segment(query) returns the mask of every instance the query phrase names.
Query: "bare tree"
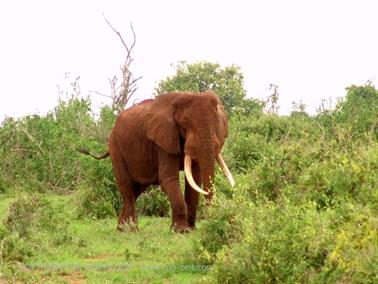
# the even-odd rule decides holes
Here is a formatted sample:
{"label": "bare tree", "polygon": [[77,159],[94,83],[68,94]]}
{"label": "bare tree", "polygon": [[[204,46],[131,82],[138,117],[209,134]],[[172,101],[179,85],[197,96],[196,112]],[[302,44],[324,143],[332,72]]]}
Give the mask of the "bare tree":
{"label": "bare tree", "polygon": [[279,95],[278,89],[278,85],[270,83],[269,90],[271,90],[274,92],[270,95],[269,95],[265,102],[266,106],[265,108],[267,113],[273,114],[277,114],[279,109],[278,103]]}
{"label": "bare tree", "polygon": [[127,45],[120,32],[115,29],[105,16],[104,17],[105,21],[109,26],[118,36],[120,40],[126,51],[126,56],[124,64],[121,66],[122,76],[122,80],[119,84],[117,76],[115,76],[111,79],[109,79],[110,89],[110,95],[106,95],[98,92],[94,92],[102,96],[109,97],[112,101],[112,108],[115,113],[118,114],[124,109],[131,98],[137,90],[137,81],[143,77],[134,78],[133,74],[130,67],[134,59],[132,57],[132,52],[135,46],[136,42],[136,35],[132,24],[130,24],[131,30],[133,35],[133,39],[132,43],[130,47]]}

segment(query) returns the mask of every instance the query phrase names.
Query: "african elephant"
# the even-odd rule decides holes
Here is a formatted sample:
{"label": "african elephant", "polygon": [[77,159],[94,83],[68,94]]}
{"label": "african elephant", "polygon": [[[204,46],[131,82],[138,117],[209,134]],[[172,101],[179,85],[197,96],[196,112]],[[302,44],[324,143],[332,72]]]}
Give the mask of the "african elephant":
{"label": "african elephant", "polygon": [[[158,184],[168,197],[172,210],[172,226],[175,231],[182,232],[195,228],[196,214],[200,192],[210,201],[212,194],[211,188],[214,172],[215,160],[219,163],[223,172],[233,187],[234,181],[220,153],[226,137],[228,125],[227,117],[220,99],[211,91],[201,93],[168,93],[157,96],[154,100],[146,100],[122,112],[117,119],[109,138],[108,152],[99,157],[94,156],[84,149],[80,151],[100,160],[110,155],[118,188],[122,196],[124,204],[119,216],[118,225],[119,230],[127,223],[137,224],[135,205],[138,197],[149,185]],[[185,170],[185,192],[184,197],[180,189],[179,178],[179,170]],[[199,188],[202,183],[204,189]]]}

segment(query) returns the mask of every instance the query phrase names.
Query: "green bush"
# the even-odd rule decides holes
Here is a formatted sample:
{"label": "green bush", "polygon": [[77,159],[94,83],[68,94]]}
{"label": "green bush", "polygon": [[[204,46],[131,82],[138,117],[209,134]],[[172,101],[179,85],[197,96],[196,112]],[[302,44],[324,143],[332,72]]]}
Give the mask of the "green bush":
{"label": "green bush", "polygon": [[312,204],[300,206],[279,206],[273,203],[255,206],[250,203],[248,214],[243,221],[243,239],[232,246],[227,247],[218,254],[213,273],[219,283],[307,283],[310,276],[323,266],[332,242],[332,224],[335,218],[333,212],[328,211],[321,214],[316,210],[316,206]]}
{"label": "green bush", "polygon": [[78,213],[79,217],[89,217],[99,219],[118,215],[123,204],[120,194],[116,185],[111,163],[110,159],[98,161],[94,160],[90,157],[85,156],[81,156],[80,159],[82,163],[82,166],[86,174],[86,181],[79,187],[78,204]]}
{"label": "green bush", "polygon": [[113,217],[118,215],[121,205],[121,201],[120,196],[117,192],[113,192],[106,187],[100,186],[92,186],[84,185],[79,188],[78,192],[77,209],[77,213],[79,218],[88,218],[101,219],[109,217]]}
{"label": "green bush", "polygon": [[290,143],[294,141],[299,144],[312,143],[314,137],[318,136],[320,129],[310,118],[302,119],[297,119],[294,117],[282,117],[275,115],[240,115],[231,118],[229,134],[224,150],[225,156],[229,162],[231,168],[239,172],[247,172],[258,164],[264,159],[271,157],[282,146],[291,147]]}
{"label": "green bush", "polygon": [[373,87],[370,83],[363,86],[357,86],[353,85],[347,88],[347,94],[344,100],[339,103],[336,114],[336,118],[339,123],[347,124],[351,126],[353,133],[359,135],[372,130],[375,134],[375,138],[378,138],[378,90]]}
{"label": "green bush", "polygon": [[370,204],[376,208],[378,203],[378,147],[360,146],[353,146],[352,151],[337,153],[336,151],[333,156],[323,162],[315,161],[305,169],[300,177],[297,185],[298,193],[307,198],[314,200],[318,204],[319,208],[327,208],[336,204],[352,200],[365,205]]}
{"label": "green bush", "polygon": [[153,187],[140,195],[137,201],[137,213],[142,214],[148,216],[153,216],[164,217],[169,216],[171,211],[169,202],[167,196],[161,191],[159,187]]}
{"label": "green bush", "polygon": [[71,98],[68,102],[61,101],[54,111],[44,116],[35,115],[27,116],[18,120],[8,119],[3,122],[0,133],[0,140],[3,146],[0,150],[3,161],[0,166],[2,179],[5,185],[13,189],[18,188],[31,188],[34,190],[43,192],[48,191],[62,192],[73,189],[82,182],[83,173],[78,158],[76,147],[81,143],[85,144],[92,139],[89,134],[91,128],[95,126],[92,120],[90,110],[90,103],[88,99]]}
{"label": "green bush", "polygon": [[329,253],[326,261],[319,274],[314,276],[314,282],[319,283],[377,283],[378,279],[377,267],[378,263],[378,219],[375,211],[365,207],[354,211],[349,220],[337,233],[334,238],[334,243],[333,248]]}
{"label": "green bush", "polygon": [[377,279],[377,226],[376,213],[378,209],[378,158],[376,90],[370,86],[348,88],[348,96],[333,110],[325,111],[314,117],[301,113],[294,113],[289,117],[267,114],[253,116],[240,114],[232,117],[229,135],[223,154],[235,175],[236,185],[230,197],[222,191],[210,209],[208,218],[201,227],[200,239],[194,243],[193,250],[194,260],[203,263],[215,263],[211,275],[214,282],[225,283],[375,283]]}
{"label": "green bush", "polygon": [[230,199],[221,194],[219,194],[214,197],[211,207],[207,208],[207,219],[204,220],[200,231],[200,235],[199,239],[195,240],[193,250],[194,261],[203,264],[212,264],[216,258],[217,252],[221,250],[224,246],[229,246],[241,239],[243,232],[242,233],[243,228],[241,214],[244,214],[248,206],[246,202],[239,202],[234,199]]}
{"label": "green bush", "polygon": [[[51,201],[42,195],[36,194],[22,196],[18,198],[11,204],[4,221],[4,228],[1,234],[4,248],[2,257],[7,261],[23,261],[33,255],[34,251],[50,246],[58,246],[66,243],[72,240],[72,236],[69,229],[69,219],[64,210],[64,205],[53,205]],[[47,240],[44,236],[45,233],[49,236]]]}

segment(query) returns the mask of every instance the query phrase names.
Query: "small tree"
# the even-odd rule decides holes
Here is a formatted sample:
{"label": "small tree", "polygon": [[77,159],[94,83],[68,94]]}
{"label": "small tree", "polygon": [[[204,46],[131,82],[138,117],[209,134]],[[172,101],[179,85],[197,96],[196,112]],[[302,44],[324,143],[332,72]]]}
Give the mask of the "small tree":
{"label": "small tree", "polygon": [[278,85],[272,84],[270,84],[269,89],[270,90],[272,90],[272,94],[268,96],[268,97],[265,102],[265,108],[267,113],[272,114],[277,114],[279,109],[278,102],[279,98]]}
{"label": "small tree", "polygon": [[167,92],[178,91],[183,91],[202,92],[208,90],[213,90],[222,100],[226,110],[230,114],[237,112],[241,109],[245,112],[251,112],[255,110],[261,110],[262,107],[260,102],[252,99],[246,99],[246,92],[243,85],[244,78],[239,67],[233,65],[228,67],[223,68],[218,64],[207,62],[201,62],[189,64],[183,60],[176,67],[176,74],[159,82],[156,92],[159,94]]}

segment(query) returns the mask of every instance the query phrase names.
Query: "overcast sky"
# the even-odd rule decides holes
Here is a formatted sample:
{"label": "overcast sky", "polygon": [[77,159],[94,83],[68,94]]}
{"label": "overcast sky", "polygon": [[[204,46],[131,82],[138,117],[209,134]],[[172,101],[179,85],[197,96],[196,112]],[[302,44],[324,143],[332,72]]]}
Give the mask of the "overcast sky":
{"label": "overcast sky", "polygon": [[[323,99],[345,96],[345,87],[352,84],[362,84],[369,80],[377,84],[378,70],[378,1],[371,0],[341,1],[322,0],[312,1],[299,0],[271,1],[212,1],[208,0],[174,1],[143,1],[139,0],[129,1],[35,1],[0,1],[0,121],[6,116],[19,116],[37,112],[43,114],[50,110],[56,105],[58,97],[57,85],[64,87],[65,72],[70,72],[72,77],[79,76],[83,95],[87,95],[91,90],[109,94],[108,79],[118,73],[124,58],[124,50],[118,38],[103,20],[103,13],[128,41],[131,37],[129,24],[133,23],[137,37],[134,56],[134,75],[144,77],[139,82],[136,98],[142,99],[151,97],[158,82],[174,72],[172,65],[181,60],[192,62],[203,60],[219,63],[223,66],[234,64],[240,66],[245,78],[245,88],[249,97],[265,98],[270,94],[269,87],[271,83],[279,86],[281,113],[289,113],[292,102],[302,100],[312,113]],[[92,94],[95,106],[108,103],[108,99]]]}

